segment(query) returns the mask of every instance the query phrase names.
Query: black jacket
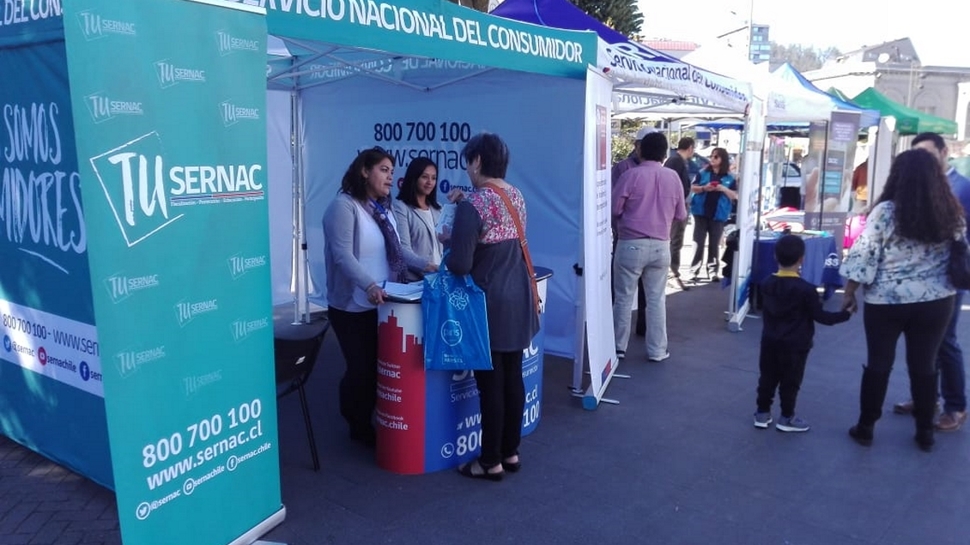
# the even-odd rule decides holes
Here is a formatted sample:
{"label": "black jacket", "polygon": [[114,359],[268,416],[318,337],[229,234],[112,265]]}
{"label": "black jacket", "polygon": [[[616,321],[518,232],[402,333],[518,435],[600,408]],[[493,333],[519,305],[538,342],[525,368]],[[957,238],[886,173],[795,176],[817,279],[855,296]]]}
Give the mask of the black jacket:
{"label": "black jacket", "polygon": [[763,324],[762,341],[782,345],[794,351],[809,350],[812,346],[815,329],[814,321],[826,325],[832,325],[847,321],[852,316],[848,311],[830,312],[824,310],[815,286],[799,277],[780,276],[772,275],[761,282],[760,286],[763,306]]}

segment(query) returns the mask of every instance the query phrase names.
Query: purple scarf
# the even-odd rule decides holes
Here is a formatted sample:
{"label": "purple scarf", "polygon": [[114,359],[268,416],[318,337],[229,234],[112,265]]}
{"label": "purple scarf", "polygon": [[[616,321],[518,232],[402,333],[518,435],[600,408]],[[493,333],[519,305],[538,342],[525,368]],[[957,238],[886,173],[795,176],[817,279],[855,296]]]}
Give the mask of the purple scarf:
{"label": "purple scarf", "polygon": [[[384,238],[386,255],[390,270],[390,276],[389,280],[402,283],[407,282],[406,274],[407,272],[407,266],[404,259],[402,247],[399,239],[394,227],[388,217],[389,213],[383,204],[373,199],[369,199],[369,204],[372,214],[380,229]],[[388,208],[390,204],[390,199],[383,199]]]}

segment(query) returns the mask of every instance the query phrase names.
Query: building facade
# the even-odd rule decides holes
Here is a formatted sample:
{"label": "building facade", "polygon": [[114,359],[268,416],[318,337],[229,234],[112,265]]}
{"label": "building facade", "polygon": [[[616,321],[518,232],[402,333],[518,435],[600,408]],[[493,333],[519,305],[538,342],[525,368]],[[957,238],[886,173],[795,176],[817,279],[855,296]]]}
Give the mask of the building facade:
{"label": "building facade", "polygon": [[822,68],[803,74],[818,87],[824,90],[834,87],[851,97],[872,86],[892,100],[929,114],[957,121],[961,128],[958,139],[968,139],[966,106],[961,110],[962,117],[957,115],[960,108],[961,83],[970,81],[970,67],[923,66],[912,43],[908,37],[847,53],[826,63]]}

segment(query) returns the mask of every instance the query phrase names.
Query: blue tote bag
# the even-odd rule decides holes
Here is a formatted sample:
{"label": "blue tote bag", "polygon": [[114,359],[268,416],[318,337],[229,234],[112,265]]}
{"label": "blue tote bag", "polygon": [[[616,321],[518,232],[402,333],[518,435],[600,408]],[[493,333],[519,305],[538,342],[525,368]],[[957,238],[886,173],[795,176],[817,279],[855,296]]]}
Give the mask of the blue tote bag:
{"label": "blue tote bag", "polygon": [[484,292],[475,284],[470,275],[457,276],[446,270],[425,276],[422,300],[422,311],[424,327],[424,358],[426,370],[492,370],[491,354]]}

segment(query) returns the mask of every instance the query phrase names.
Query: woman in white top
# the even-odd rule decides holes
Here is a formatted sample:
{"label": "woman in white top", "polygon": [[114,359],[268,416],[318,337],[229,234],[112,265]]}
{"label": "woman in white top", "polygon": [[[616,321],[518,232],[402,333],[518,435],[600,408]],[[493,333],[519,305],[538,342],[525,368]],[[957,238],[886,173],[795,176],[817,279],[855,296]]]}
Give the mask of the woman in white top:
{"label": "woman in white top", "polygon": [[874,423],[880,418],[900,334],[906,338],[906,361],[909,374],[916,430],[915,440],[922,450],[930,451],[934,443],[934,417],[937,386],[936,355],[953,311],[955,290],[947,276],[950,242],[965,231],[962,208],[954,196],[938,159],[921,148],[900,153],[893,162],[884,190],[869,215],[863,232],[851,248],[839,272],[848,279],[843,308],[854,312],[857,307],[855,295],[859,285],[863,286],[864,322],[868,354],[860,388],[860,412],[858,423],[849,430],[850,437],[866,447],[872,443]]}
{"label": "woman in white top", "polygon": [[376,307],[387,297],[382,287],[384,281],[405,282],[408,267],[435,271],[438,265],[416,255],[401,246],[396,230],[389,197],[393,181],[394,159],[380,147],[360,152],[348,168],[342,179],[340,192],[326,210],[323,221],[325,240],[325,262],[327,281],[328,317],[338,339],[346,364],[346,369],[339,388],[341,414],[349,424],[351,438],[372,447],[376,441],[371,419],[376,399],[378,320]]}
{"label": "woman in white top", "polygon": [[[436,235],[436,225],[441,213],[441,206],[437,200],[437,186],[438,166],[427,157],[418,157],[411,162],[406,171],[396,200],[393,204],[393,211],[397,224],[401,245],[433,263],[440,263],[442,256],[442,245]],[[421,269],[410,267],[407,272],[409,281],[421,280],[423,276]]]}

